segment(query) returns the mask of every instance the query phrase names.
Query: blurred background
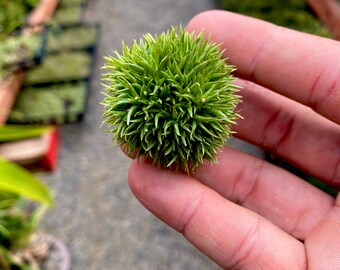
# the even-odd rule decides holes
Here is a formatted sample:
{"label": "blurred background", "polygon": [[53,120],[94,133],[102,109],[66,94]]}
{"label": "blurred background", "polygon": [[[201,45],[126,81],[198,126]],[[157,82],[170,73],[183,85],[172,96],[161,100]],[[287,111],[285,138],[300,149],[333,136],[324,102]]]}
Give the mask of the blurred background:
{"label": "blurred background", "polygon": [[[296,0],[283,1],[279,0],[150,0],[141,1],[135,0],[59,0],[0,0],[0,156],[23,168],[43,182],[54,198],[54,206],[48,209],[33,233],[40,232],[47,233],[59,239],[68,249],[71,261],[68,268],[73,270],[94,269],[191,269],[193,270],[220,268],[196,250],[180,235],[155,218],[139,204],[128,188],[127,175],[130,161],[112,142],[111,135],[104,132],[106,127],[101,127],[103,107],[99,104],[103,98],[101,81],[103,58],[114,50],[120,51],[122,39],[129,45],[146,33],[159,33],[181,23],[184,27],[193,16],[203,11],[213,9],[225,9],[270,21],[280,25],[330,38],[339,39],[339,2],[335,0],[312,1]],[[233,147],[265,159],[265,154],[259,148],[233,138],[229,143]],[[10,226],[0,216],[0,269],[8,269],[2,263],[3,247],[10,249],[8,241],[1,240],[10,235],[1,226]],[[0,195],[2,179],[6,179],[8,170],[0,165]],[[36,130],[37,125],[48,125],[47,129]],[[0,215],[8,206],[1,208],[0,196]],[[19,178],[18,174],[12,174],[12,178]],[[24,197],[28,194],[18,194]]]}

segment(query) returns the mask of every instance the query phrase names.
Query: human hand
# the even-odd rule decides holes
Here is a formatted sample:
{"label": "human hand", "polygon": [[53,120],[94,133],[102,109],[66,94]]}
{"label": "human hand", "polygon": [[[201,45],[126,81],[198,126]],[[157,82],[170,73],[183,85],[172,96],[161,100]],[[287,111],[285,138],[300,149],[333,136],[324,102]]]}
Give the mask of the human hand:
{"label": "human hand", "polygon": [[[181,233],[195,246],[223,268],[230,269],[308,269],[340,269],[340,196],[333,198],[286,171],[256,158],[225,147],[218,157],[219,164],[204,164],[191,176],[166,170],[159,170],[147,161],[133,162],[129,174],[129,182],[132,190],[141,203],[159,218]],[[242,86],[243,103],[239,107],[244,118],[234,127],[239,137],[272,152],[313,176],[337,188],[340,186],[340,43],[286,29],[261,21],[223,11],[209,11],[196,16],[188,25],[187,30],[198,32],[202,30],[211,35],[211,39],[227,49],[224,56],[229,58],[228,62],[237,66],[238,84]]]}

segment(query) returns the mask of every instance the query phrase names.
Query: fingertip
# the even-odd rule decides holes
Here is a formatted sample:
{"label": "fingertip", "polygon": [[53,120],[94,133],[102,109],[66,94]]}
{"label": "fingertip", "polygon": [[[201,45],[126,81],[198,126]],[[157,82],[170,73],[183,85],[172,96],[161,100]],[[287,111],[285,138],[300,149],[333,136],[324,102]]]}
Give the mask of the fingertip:
{"label": "fingertip", "polygon": [[143,161],[134,159],[130,167],[128,175],[128,182],[131,190],[137,198],[140,198],[143,193],[142,189],[143,190],[145,185],[144,181],[145,177],[144,176],[148,168],[145,168],[146,166]]}
{"label": "fingertip", "polygon": [[156,197],[163,192],[164,186],[171,176],[169,170],[163,169],[159,169],[153,165],[152,160],[141,157],[141,158],[133,160],[129,170],[128,176],[128,180],[129,184],[131,190],[137,198],[139,200],[147,207],[149,205],[145,205],[145,201],[155,200],[159,199]]}
{"label": "fingertip", "polygon": [[186,28],[187,32],[193,32],[198,33],[202,31],[207,27],[210,28],[210,24],[214,24],[215,18],[220,16],[224,16],[230,12],[218,10],[208,10],[210,11],[205,11],[198,14],[191,19],[188,24]]}

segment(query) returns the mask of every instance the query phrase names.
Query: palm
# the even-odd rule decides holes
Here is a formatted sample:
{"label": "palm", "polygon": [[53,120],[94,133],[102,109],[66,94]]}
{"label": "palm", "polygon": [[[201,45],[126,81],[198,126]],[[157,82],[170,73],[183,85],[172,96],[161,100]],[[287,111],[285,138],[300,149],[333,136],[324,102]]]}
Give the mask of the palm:
{"label": "palm", "polygon": [[[132,163],[129,178],[131,187],[136,196],[150,211],[180,232],[199,249],[221,266],[228,269],[307,269],[340,269],[340,238],[340,197],[334,198],[287,172],[263,161],[226,147],[218,156],[219,164],[207,164],[198,169],[192,177],[182,174],[175,174],[167,170],[158,170],[144,161]],[[212,39],[227,49],[226,54],[232,63],[238,67],[239,85],[243,86],[241,92],[243,102],[239,109],[245,120],[239,122],[235,128],[239,137],[262,147],[288,161],[304,171],[337,188],[340,186],[340,94],[340,64],[340,45],[336,42],[302,34],[238,15],[217,11],[202,14],[192,20],[188,27],[188,31],[204,29],[210,34]]]}

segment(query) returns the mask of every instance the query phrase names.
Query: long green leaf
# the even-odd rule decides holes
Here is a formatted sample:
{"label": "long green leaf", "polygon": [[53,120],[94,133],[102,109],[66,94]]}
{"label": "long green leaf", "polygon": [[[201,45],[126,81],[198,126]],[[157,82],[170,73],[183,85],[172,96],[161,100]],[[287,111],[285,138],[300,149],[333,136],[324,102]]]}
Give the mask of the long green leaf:
{"label": "long green leaf", "polygon": [[6,125],[2,125],[4,126],[0,126],[0,142],[3,142],[16,140],[30,138],[40,136],[45,133],[53,129],[53,127],[49,126],[30,126]]}
{"label": "long green leaf", "polygon": [[0,159],[0,190],[5,191],[12,192],[19,195],[23,196],[36,201],[44,203],[51,206],[53,202],[50,192],[47,187],[29,172],[21,167],[4,159]]}

